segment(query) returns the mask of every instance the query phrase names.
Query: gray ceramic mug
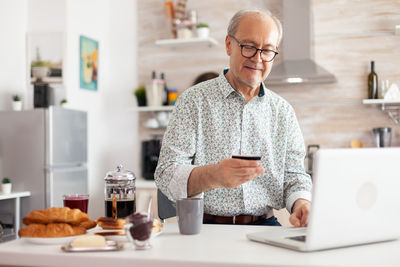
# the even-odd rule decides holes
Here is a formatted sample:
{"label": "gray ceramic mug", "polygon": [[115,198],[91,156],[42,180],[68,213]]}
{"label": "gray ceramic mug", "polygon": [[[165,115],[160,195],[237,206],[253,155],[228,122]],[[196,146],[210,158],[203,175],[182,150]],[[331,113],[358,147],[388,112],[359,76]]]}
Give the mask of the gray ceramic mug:
{"label": "gray ceramic mug", "polygon": [[203,198],[184,198],[177,200],[177,216],[178,220],[179,230],[181,234],[187,235],[200,234],[201,226],[203,222]]}

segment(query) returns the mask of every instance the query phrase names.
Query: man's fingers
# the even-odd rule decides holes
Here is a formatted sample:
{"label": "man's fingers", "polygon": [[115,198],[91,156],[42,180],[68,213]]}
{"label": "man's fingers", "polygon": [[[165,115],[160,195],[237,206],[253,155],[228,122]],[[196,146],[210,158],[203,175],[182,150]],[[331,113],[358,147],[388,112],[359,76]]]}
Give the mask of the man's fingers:
{"label": "man's fingers", "polygon": [[302,208],[301,211],[301,226],[307,226],[308,222],[308,218],[309,210],[305,208]]}
{"label": "man's fingers", "polygon": [[232,167],[236,168],[249,167],[255,167],[260,166],[258,162],[254,160],[250,160],[236,159],[229,159]]}
{"label": "man's fingers", "polygon": [[235,170],[235,176],[242,177],[252,178],[256,178],[262,175],[264,172],[265,171],[263,167],[259,166],[255,168],[242,168]]}
{"label": "man's fingers", "polygon": [[290,223],[294,226],[297,227],[301,226],[300,225],[300,221],[297,217],[297,214],[292,214],[289,218]]}

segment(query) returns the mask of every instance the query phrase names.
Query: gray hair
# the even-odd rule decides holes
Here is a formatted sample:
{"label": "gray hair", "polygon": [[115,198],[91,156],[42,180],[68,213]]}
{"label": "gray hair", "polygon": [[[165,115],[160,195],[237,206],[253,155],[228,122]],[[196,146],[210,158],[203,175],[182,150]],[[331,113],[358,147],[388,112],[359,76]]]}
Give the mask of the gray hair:
{"label": "gray hair", "polygon": [[251,10],[247,9],[245,10],[241,10],[234,14],[229,23],[227,31],[227,34],[233,36],[236,34],[239,23],[243,17],[244,16],[249,13],[255,13],[253,12],[261,13],[265,14],[272,18],[276,25],[277,25],[278,31],[278,41],[277,46],[279,46],[280,42],[281,42],[283,29],[282,30],[282,25],[279,19],[275,16],[268,10],[263,11],[257,10]]}

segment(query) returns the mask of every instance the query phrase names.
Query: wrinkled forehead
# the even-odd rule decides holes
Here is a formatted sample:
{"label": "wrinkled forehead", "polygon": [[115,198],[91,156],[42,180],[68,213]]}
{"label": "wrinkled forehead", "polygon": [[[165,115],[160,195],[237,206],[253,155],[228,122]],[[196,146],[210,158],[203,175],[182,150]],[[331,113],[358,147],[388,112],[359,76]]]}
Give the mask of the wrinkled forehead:
{"label": "wrinkled forehead", "polygon": [[275,21],[271,17],[266,14],[259,12],[251,12],[243,16],[239,23],[235,36],[243,40],[249,40],[256,44],[260,46],[270,45],[276,47],[278,43],[279,39],[279,31]]}

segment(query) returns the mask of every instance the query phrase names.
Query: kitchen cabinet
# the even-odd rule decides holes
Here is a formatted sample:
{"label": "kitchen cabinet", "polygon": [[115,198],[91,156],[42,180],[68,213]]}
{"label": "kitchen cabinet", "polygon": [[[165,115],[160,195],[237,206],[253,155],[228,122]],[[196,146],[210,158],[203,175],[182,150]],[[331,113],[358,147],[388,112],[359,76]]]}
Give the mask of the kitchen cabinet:
{"label": "kitchen cabinet", "polygon": [[398,125],[400,124],[400,100],[395,100],[375,99],[364,99],[361,103],[368,105],[373,105],[380,106],[381,110],[387,114],[393,121],[395,123]]}
{"label": "kitchen cabinet", "polygon": [[[13,219],[13,228],[7,228],[3,229],[4,233],[3,232],[3,236],[0,236],[0,242],[9,240],[15,238],[20,228],[21,222],[21,200],[19,200],[23,197],[27,197],[31,196],[31,192],[27,191],[23,191],[25,192],[13,192],[9,194],[6,194],[0,193],[0,202],[4,202],[9,200],[13,200],[14,202],[14,209],[12,213]],[[0,215],[0,222],[1,220],[1,213]]]}

